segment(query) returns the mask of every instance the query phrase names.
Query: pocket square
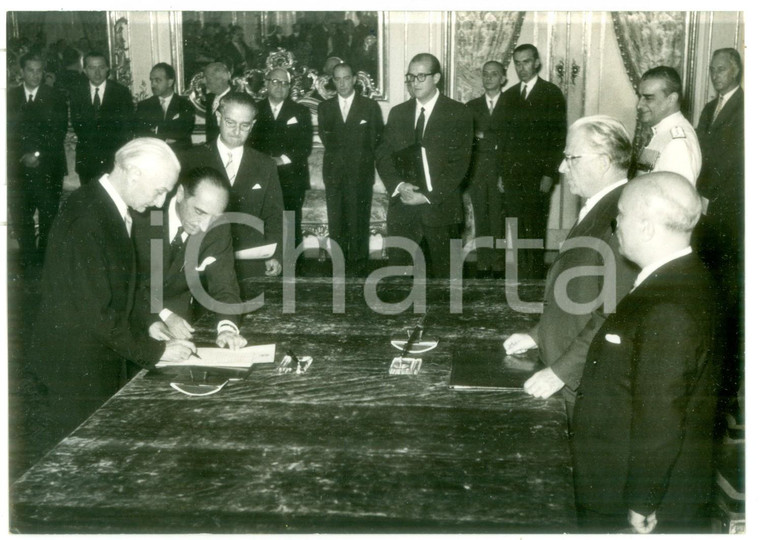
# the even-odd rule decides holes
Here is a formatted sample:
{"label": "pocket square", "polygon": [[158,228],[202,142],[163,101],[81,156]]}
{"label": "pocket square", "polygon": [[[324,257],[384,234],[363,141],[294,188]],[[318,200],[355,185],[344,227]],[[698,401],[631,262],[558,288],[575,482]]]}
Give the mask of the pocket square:
{"label": "pocket square", "polygon": [[180,118],[179,112],[178,114],[175,114],[172,118],[172,120],[176,120]]}
{"label": "pocket square", "polygon": [[366,124],[367,122],[367,121],[363,119],[360,121],[360,125]]}
{"label": "pocket square", "polygon": [[606,334],[605,336],[605,340],[611,343],[616,344],[621,344],[621,340],[620,336],[613,334]]}
{"label": "pocket square", "polygon": [[198,266],[195,270],[199,272],[201,272],[205,270],[205,269],[216,261],[215,257],[210,256],[205,258],[202,262],[200,266]]}
{"label": "pocket square", "polygon": [[287,125],[297,124],[298,122],[297,118],[296,117],[292,117],[287,121]]}
{"label": "pocket square", "polygon": [[257,183],[250,189],[254,190],[263,189],[261,185],[258,183]]}

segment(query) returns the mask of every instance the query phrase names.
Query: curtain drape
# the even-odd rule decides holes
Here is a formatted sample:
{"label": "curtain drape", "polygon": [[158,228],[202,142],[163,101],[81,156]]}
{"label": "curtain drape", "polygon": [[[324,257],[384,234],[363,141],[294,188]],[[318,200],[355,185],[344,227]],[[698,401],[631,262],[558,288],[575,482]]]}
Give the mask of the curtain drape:
{"label": "curtain drape", "polygon": [[454,96],[457,100],[465,102],[482,94],[481,68],[486,61],[493,60],[499,61],[508,66],[525,17],[525,12],[459,11],[455,13],[455,30],[453,40],[454,70]]}

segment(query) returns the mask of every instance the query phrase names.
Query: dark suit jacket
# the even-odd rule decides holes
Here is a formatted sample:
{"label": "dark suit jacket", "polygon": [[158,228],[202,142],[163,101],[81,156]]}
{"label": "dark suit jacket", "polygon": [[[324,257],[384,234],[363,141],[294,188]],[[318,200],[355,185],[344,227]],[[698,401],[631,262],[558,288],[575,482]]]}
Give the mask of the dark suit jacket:
{"label": "dark suit jacket", "polygon": [[[573,227],[561,247],[547,275],[543,310],[540,321],[530,333],[539,346],[542,360],[572,391],[576,390],[580,382],[590,343],[608,316],[604,311],[604,304],[588,314],[575,315],[560,306],[554,289],[558,279],[563,273],[586,267],[601,269],[604,265],[603,254],[592,248],[568,248],[568,241],[577,238],[591,238],[600,240],[612,249],[615,280],[614,287],[610,289],[616,305],[631,289],[638,272],[635,266],[620,255],[618,242],[612,230],[612,221],[617,215],[617,204],[624,185],[620,186],[599,200],[582,221]],[[589,303],[601,296],[605,283],[602,276],[586,272],[569,281],[565,288],[566,295],[574,303]]]}
{"label": "dark suit jacket", "polygon": [[51,231],[41,285],[41,300],[32,339],[31,355],[28,359],[37,375],[47,388],[50,396],[62,399],[63,405],[77,411],[72,429],[118,390],[123,381],[123,361],[128,360],[143,368],[149,368],[158,361],[164,350],[164,344],[148,338],[147,334],[133,332],[129,322],[134,303],[135,283],[135,265],[134,248],[122,218],[113,202],[99,182],[94,181],[71,194],[58,215]]}
{"label": "dark suit jacket", "polygon": [[[473,136],[473,120],[470,112],[464,105],[441,94],[427,122],[422,143],[426,150],[433,192],[425,194],[431,203],[413,207],[421,212],[423,223],[429,226],[443,226],[461,222],[463,215],[460,187],[469,167]],[[392,108],[377,153],[377,169],[389,195],[393,194],[397,186],[403,181],[395,167],[393,154],[414,144],[415,138],[415,112],[416,100],[413,98]],[[389,205],[389,215],[404,206],[399,196],[391,198]]]}
{"label": "dark suit jacket", "polygon": [[[276,165],[270,158],[253,149],[246,147],[234,183],[231,188],[230,200],[227,207],[227,212],[242,212],[258,217],[264,222],[264,230],[263,234],[250,227],[238,224],[232,224],[233,244],[235,251],[252,247],[277,243],[277,250],[274,257],[281,261],[282,239],[282,219],[283,209],[282,194],[278,180]],[[225,174],[224,163],[214,142],[194,147],[180,156],[183,171],[202,166],[211,166]]]}
{"label": "dark suit jacket", "polygon": [[20,162],[23,154],[39,152],[40,164],[35,171],[44,176],[63,175],[66,170],[66,164],[63,143],[68,127],[67,106],[63,95],[43,83],[37,90],[36,98],[31,104],[27,104],[24,86],[9,89],[7,105],[8,169],[10,178],[15,178],[24,166]]}
{"label": "dark suit jacket", "polygon": [[[503,93],[499,98],[492,114],[489,114],[488,106],[485,94],[470,101],[466,105],[472,113],[474,120],[474,130],[476,135],[473,141],[473,154],[468,177],[471,183],[477,183],[484,182],[490,179],[496,181],[502,172],[502,164],[507,123],[507,110],[506,99]],[[476,137],[479,132],[483,134],[481,138]]]}
{"label": "dark suit jacket", "polygon": [[382,113],[377,101],[355,94],[346,122],[343,121],[338,96],[321,103],[318,108],[318,119],[319,135],[325,147],[323,163],[323,177],[326,184],[340,184],[341,178],[348,178],[356,182],[374,183],[375,173],[375,150],[381,138],[383,129]]}
{"label": "dark suit jacket", "polygon": [[559,177],[558,169],[563,157],[567,127],[565,99],[560,89],[553,84],[544,80],[539,77],[532,91],[524,102],[520,96],[520,82],[504,92],[505,103],[507,111],[507,124],[505,145],[504,180],[511,188],[538,193],[541,176],[548,176],[557,181]]}
{"label": "dark suit jacket", "polygon": [[721,110],[717,119],[713,122],[713,116],[717,103],[717,99],[708,103],[702,111],[697,129],[702,155],[702,168],[697,183],[697,187],[700,194],[710,200],[708,215],[712,206],[714,212],[739,215],[743,220],[744,180],[744,97],[742,88],[738,88],[736,92]]}
{"label": "dark suit jacket", "polygon": [[[206,96],[205,126],[206,143],[215,143],[220,133],[219,126],[217,121],[215,112],[212,109],[214,100],[216,95],[212,93],[208,93]],[[230,92],[234,91],[230,87]]]}
{"label": "dark suit jacket", "polygon": [[[150,314],[151,241],[155,239],[162,240],[163,250],[163,306],[190,322],[193,318],[192,305],[192,296],[184,271],[187,240],[182,246],[172,261],[168,224],[168,201],[163,210],[162,226],[150,226],[150,212],[134,216],[133,235],[136,248],[140,305],[136,307],[140,312],[140,319],[145,328],[159,319],[158,313]],[[220,302],[241,304],[240,293],[234,266],[234,253],[229,224],[222,223],[209,229],[202,241],[198,260],[194,262],[196,268],[210,257],[216,259],[200,273],[206,290],[211,297]],[[240,319],[238,315],[217,315],[217,321],[228,320],[238,325]]]}
{"label": "dark suit jacket", "polygon": [[709,502],[713,475],[712,462],[715,397],[715,372],[710,354],[714,307],[708,274],[695,255],[691,254],[663,265],[620,302],[616,313],[609,316],[591,343],[575,409],[575,427],[573,441],[576,503],[596,511],[625,517],[629,508],[645,516],[657,510],[658,529],[688,521],[703,503]]}
{"label": "dark suit jacket", "polygon": [[175,152],[187,149],[192,146],[191,136],[195,125],[195,109],[188,99],[174,93],[170,102],[165,117],[158,96],[154,96],[138,103],[136,117],[136,136],[155,137],[165,141],[172,138],[175,142],[169,144]]}
{"label": "dark suit jacket", "polygon": [[71,115],[71,122],[78,139],[76,151],[76,172],[87,177],[94,177],[109,171],[113,168],[115,152],[132,138],[134,125],[134,105],[131,94],[127,88],[112,80],[107,80],[100,108],[96,111],[92,104],[89,83],[75,88],[72,92],[70,101]]}
{"label": "dark suit jacket", "polygon": [[257,103],[257,114],[255,123],[251,134],[252,146],[259,151],[271,157],[278,157],[284,154],[291,160],[290,164],[276,167],[283,193],[302,193],[310,188],[308,158],[312,150],[313,131],[310,110],[303,105],[294,102],[288,98],[282,104],[277,119],[274,119],[268,98]]}

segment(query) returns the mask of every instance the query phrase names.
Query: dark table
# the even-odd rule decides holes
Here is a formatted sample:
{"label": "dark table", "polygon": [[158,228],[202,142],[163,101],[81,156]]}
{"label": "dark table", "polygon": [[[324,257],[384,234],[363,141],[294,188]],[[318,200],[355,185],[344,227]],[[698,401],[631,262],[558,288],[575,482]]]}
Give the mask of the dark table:
{"label": "dark table", "polygon": [[[205,397],[189,397],[170,389],[167,377],[141,373],[11,487],[11,528],[20,532],[561,532],[574,530],[572,481],[565,413],[561,399],[536,400],[518,391],[458,392],[447,388],[453,346],[459,342],[495,347],[509,333],[533,325],[536,315],[514,313],[507,307],[503,282],[485,280],[465,282],[462,314],[449,313],[448,282],[425,285],[427,334],[441,338],[438,348],[424,354],[421,372],[415,376],[392,376],[387,373],[392,358],[400,353],[389,344],[391,337],[402,337],[421,317],[410,309],[398,315],[380,315],[367,306],[359,281],[348,281],[344,314],[334,313],[331,280],[318,278],[297,281],[295,313],[283,313],[282,286],[275,280],[253,280],[245,285],[250,294],[266,291],[264,308],[246,316],[242,331],[251,344],[277,343],[276,366],[288,348],[315,359],[306,375],[277,375],[271,364],[257,369],[248,381],[231,383],[219,393]],[[382,282],[380,297],[387,302],[403,300],[410,289],[408,280],[393,279]],[[537,300],[542,286],[537,282],[520,288],[523,296]],[[199,340],[214,338],[208,325],[197,332]]]}

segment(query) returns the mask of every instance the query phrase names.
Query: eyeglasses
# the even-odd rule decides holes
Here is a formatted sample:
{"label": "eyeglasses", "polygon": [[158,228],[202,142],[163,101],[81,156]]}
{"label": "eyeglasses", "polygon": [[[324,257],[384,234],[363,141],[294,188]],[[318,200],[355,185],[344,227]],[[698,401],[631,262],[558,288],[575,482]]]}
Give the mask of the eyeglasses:
{"label": "eyeglasses", "polygon": [[267,79],[265,80],[274,86],[285,86],[291,84],[287,81],[276,79]]}
{"label": "eyeglasses", "polygon": [[603,154],[596,153],[592,153],[576,155],[572,155],[564,153],[563,152],[563,156],[564,160],[570,163],[583,157],[594,156],[602,155]]}
{"label": "eyeglasses", "polygon": [[428,76],[434,75],[434,73],[422,73],[416,74],[407,73],[405,76],[405,83],[411,83],[415,81],[415,80],[419,82],[424,82]]}

